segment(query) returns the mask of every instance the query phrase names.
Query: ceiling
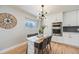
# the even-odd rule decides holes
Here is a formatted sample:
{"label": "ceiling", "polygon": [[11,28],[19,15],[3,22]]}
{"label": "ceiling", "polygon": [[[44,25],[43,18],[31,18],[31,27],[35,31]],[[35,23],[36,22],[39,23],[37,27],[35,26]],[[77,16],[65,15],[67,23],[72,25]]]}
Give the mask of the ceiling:
{"label": "ceiling", "polygon": [[[79,9],[79,5],[45,5],[44,10],[47,11],[48,15],[56,13],[69,11],[74,10],[75,10]],[[16,7],[22,10],[31,14],[35,16],[38,16],[39,12],[40,14],[41,9],[41,5],[16,5]]]}

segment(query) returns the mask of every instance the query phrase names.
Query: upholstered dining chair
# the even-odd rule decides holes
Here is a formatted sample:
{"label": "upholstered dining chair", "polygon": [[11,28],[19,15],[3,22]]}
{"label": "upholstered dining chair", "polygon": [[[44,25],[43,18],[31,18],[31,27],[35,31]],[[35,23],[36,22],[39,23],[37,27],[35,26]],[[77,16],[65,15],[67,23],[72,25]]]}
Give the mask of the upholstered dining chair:
{"label": "upholstered dining chair", "polygon": [[[44,39],[43,40],[43,41],[39,43],[35,43],[34,45],[36,49],[35,48],[35,53],[41,54],[45,54],[43,53],[47,52],[47,47],[46,49],[47,45],[47,38],[46,38]],[[36,50],[37,50],[37,51],[36,52]]]}
{"label": "upholstered dining chair", "polygon": [[35,53],[39,53],[38,54],[42,53],[42,54],[46,53],[50,53],[48,50],[49,46],[50,48],[50,52],[52,50],[51,45],[51,40],[52,36],[47,36],[49,37],[44,38],[42,42],[40,43],[34,43],[34,45],[37,50],[37,52],[35,49]]}
{"label": "upholstered dining chair", "polygon": [[52,36],[48,36],[50,37],[47,37],[47,49],[50,48],[50,51],[48,52],[49,54],[52,49],[51,44],[51,40]]}

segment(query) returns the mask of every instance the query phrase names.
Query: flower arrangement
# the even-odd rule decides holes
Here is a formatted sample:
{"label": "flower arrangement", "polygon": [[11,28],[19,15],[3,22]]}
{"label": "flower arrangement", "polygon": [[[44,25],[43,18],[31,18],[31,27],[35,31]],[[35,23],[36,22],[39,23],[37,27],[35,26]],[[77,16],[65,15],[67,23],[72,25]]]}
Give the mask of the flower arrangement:
{"label": "flower arrangement", "polygon": [[41,26],[39,30],[39,33],[42,34],[43,34],[45,27],[46,26]]}

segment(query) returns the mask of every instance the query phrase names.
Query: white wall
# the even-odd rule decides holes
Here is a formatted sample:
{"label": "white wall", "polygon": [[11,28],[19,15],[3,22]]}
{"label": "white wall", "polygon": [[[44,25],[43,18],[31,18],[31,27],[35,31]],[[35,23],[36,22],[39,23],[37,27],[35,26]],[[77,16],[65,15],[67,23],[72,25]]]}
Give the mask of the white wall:
{"label": "white wall", "polygon": [[44,30],[44,35],[51,35],[52,33],[52,25],[51,24],[52,22],[50,18],[46,18],[48,19],[44,19],[46,20],[44,21],[46,26]]}
{"label": "white wall", "polygon": [[[15,16],[17,20],[17,24],[14,28],[10,29],[6,29],[0,28],[0,49],[4,49],[12,46],[22,42],[24,41],[27,33],[30,33],[38,31],[36,30],[38,29],[32,30],[26,29],[25,27],[24,20],[25,22],[25,17],[27,17],[32,19],[33,18],[34,20],[35,17],[22,11],[23,10],[16,9],[18,8],[14,8],[7,6],[0,6],[0,13],[3,13],[1,12],[5,13],[9,13]],[[29,31],[28,32],[28,30],[29,30]]]}

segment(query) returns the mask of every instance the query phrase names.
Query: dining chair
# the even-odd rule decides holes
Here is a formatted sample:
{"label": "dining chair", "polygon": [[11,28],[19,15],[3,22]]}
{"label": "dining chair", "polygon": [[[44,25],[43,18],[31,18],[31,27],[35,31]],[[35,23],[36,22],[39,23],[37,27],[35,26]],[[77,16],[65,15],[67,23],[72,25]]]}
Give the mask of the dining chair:
{"label": "dining chair", "polygon": [[27,34],[27,37],[30,37],[38,35],[38,33],[35,33],[31,34]]}
{"label": "dining chair", "polygon": [[51,50],[52,52],[51,41],[52,36],[48,36],[50,37],[47,37],[47,48],[49,50],[48,48],[50,48],[50,50],[48,53],[50,53]]}
{"label": "dining chair", "polygon": [[[37,43],[35,42],[34,46],[36,49],[35,48],[35,53],[42,54],[46,53],[47,51],[47,47],[46,49],[47,45],[47,38],[45,38],[41,43]],[[36,50],[37,48],[37,52]]]}

